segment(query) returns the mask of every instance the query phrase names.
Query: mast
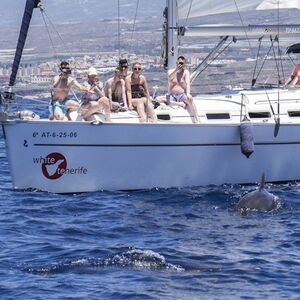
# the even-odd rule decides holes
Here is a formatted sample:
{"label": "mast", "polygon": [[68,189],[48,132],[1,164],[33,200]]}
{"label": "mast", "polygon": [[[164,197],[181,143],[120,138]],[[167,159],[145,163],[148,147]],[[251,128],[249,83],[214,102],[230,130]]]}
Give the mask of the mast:
{"label": "mast", "polygon": [[168,56],[168,68],[169,70],[176,67],[176,62],[178,55],[178,45],[177,24],[177,0],[167,0],[168,16],[168,52],[167,50]]}
{"label": "mast", "polygon": [[21,27],[19,35],[18,42],[12,67],[12,72],[10,77],[9,86],[14,86],[19,66],[23,51],[27,36],[28,31],[34,8],[37,8],[40,3],[41,0],[27,0],[22,21]]}

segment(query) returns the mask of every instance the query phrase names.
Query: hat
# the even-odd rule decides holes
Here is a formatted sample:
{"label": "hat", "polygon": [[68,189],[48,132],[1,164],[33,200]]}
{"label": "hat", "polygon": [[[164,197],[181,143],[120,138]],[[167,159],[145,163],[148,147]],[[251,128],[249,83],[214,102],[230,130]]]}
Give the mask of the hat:
{"label": "hat", "polygon": [[94,75],[98,75],[97,71],[94,67],[90,67],[88,70],[88,76]]}

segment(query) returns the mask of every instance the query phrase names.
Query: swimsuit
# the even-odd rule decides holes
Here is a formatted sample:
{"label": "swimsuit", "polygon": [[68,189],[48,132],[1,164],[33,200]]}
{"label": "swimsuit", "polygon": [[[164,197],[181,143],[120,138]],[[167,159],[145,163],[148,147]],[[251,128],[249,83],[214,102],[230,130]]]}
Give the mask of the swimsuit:
{"label": "swimsuit", "polygon": [[54,114],[55,111],[58,112],[65,114],[67,112],[66,103],[69,99],[70,100],[68,96],[64,101],[52,100],[50,101],[48,109],[49,109],[50,114]]}
{"label": "swimsuit", "polygon": [[184,101],[186,98],[186,94],[184,93],[177,95],[172,95],[171,93],[170,98],[171,101],[180,102],[184,102]]}
{"label": "swimsuit", "polygon": [[117,95],[113,93],[112,96],[112,101],[117,103],[121,103],[119,104],[124,105],[124,100],[121,96],[121,98],[117,96]]}
{"label": "swimsuit", "polygon": [[131,84],[131,90],[132,98],[141,98],[146,97],[146,93],[144,88],[142,84],[136,83],[138,84]]}

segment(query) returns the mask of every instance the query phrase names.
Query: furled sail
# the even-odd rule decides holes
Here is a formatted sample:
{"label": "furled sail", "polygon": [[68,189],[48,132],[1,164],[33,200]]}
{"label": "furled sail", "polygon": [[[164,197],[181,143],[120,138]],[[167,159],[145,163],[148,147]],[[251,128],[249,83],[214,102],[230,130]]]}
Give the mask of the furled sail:
{"label": "furled sail", "polygon": [[35,8],[37,8],[40,3],[41,0],[27,0],[22,21],[21,29],[20,30],[18,42],[16,50],[12,68],[12,72],[10,77],[9,86],[13,86],[15,83],[16,78],[19,66],[23,51],[31,19],[34,7]]}
{"label": "furled sail", "polygon": [[179,20],[184,20],[188,17],[196,17],[215,14],[234,12],[236,12],[238,7],[238,11],[261,10],[274,9],[295,8],[300,9],[300,0],[236,0],[203,0],[199,1],[195,0],[177,0],[178,6],[178,14]]}

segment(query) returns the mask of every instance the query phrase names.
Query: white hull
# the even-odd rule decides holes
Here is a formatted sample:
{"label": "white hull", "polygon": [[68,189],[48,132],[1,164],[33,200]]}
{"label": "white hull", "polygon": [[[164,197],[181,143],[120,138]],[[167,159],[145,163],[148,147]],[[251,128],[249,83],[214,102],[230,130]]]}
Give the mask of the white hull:
{"label": "white hull", "polygon": [[[227,120],[205,120],[203,116],[205,99],[198,103],[202,124],[178,123],[167,121],[155,124],[119,123],[94,124],[87,122],[55,122],[46,120],[30,121],[11,120],[2,124],[5,133],[7,150],[14,188],[19,189],[32,188],[57,193],[85,192],[103,190],[123,190],[193,186],[230,183],[252,183],[257,181],[264,171],[269,182],[300,180],[300,118],[289,118],[283,104],[280,128],[277,137],[274,137],[274,119],[253,120],[255,148],[254,152],[248,159],[241,153],[240,142],[239,115]],[[210,112],[224,111],[221,98],[214,96],[217,102],[211,104]],[[300,109],[298,101],[292,101],[293,110]],[[236,92],[231,100],[231,103],[242,97]],[[256,102],[255,107],[266,110],[268,106],[259,107]],[[223,96],[223,101],[228,100],[228,96]],[[237,113],[240,107],[235,103]],[[218,102],[220,108],[216,109]]]}

